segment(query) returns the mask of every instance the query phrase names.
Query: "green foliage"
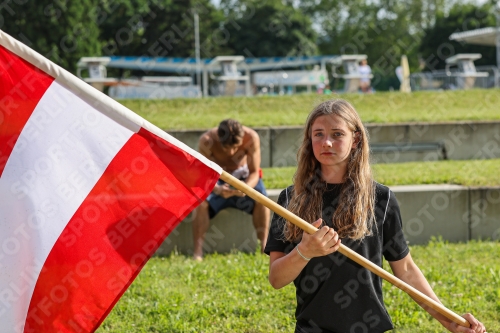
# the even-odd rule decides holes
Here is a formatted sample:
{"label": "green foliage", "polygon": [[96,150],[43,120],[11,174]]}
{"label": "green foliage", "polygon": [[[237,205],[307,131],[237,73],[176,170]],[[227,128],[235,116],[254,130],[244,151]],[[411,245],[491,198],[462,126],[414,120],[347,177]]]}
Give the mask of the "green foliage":
{"label": "green foliage", "polygon": [[421,53],[423,64],[426,70],[445,69],[445,59],[459,53],[482,53],[482,58],[476,61],[476,65],[491,65],[496,64],[496,51],[494,47],[468,44],[450,41],[449,37],[452,33],[488,27],[494,27],[496,24],[492,3],[487,3],[479,7],[473,4],[469,3],[464,4],[456,3],[451,9],[448,15],[440,12],[436,15],[436,21],[434,25],[425,30],[425,34],[421,42],[419,49]]}
{"label": "green foliage", "polygon": [[[0,28],[64,68],[74,72],[79,59],[84,56],[116,55],[147,56],[194,57],[194,33],[193,12],[199,13],[201,57],[211,58],[221,54],[230,54],[234,51],[227,47],[229,39],[228,32],[221,26],[225,18],[221,11],[216,9],[209,0],[192,0],[188,1],[168,0],[83,0],[79,1],[57,0],[23,1],[10,1],[0,15]],[[112,75],[120,75],[119,71],[111,69]]]}
{"label": "green foliage", "polygon": [[[77,61],[84,56],[116,55],[194,57],[194,32],[193,13],[199,13],[201,57],[210,58],[220,55],[240,54],[247,57],[316,55],[321,54],[366,54],[374,74],[372,85],[378,91],[399,87],[394,70],[400,63],[401,54],[407,55],[412,72],[423,68],[434,69],[443,68],[445,58],[460,52],[479,52],[483,54],[477,65],[496,63],[495,48],[449,42],[450,33],[495,25],[491,1],[479,7],[472,4],[462,4],[452,0],[383,0],[379,1],[361,0],[221,0],[219,9],[209,0],[85,0],[79,1],[57,0],[6,1],[0,15],[0,28],[68,70],[75,71]],[[114,76],[151,75],[147,69],[139,72],[111,69],[110,74]]]}
{"label": "green foliage", "polygon": [[217,125],[223,119],[231,117],[239,120],[245,125],[252,127],[269,127],[291,125],[303,125],[309,112],[320,102],[330,98],[343,98],[352,103],[365,123],[435,122],[477,120],[500,120],[498,109],[500,104],[500,95],[497,89],[481,90],[429,92],[416,92],[409,94],[397,92],[381,92],[374,94],[319,95],[313,94],[282,96],[238,97],[193,99],[155,100],[119,100],[124,105],[161,128],[168,129],[196,129],[209,128]]}
{"label": "green foliage", "polygon": [[[295,289],[290,285],[280,290],[273,290],[268,281],[268,257],[259,253],[255,254],[234,253],[226,255],[209,254],[201,264],[186,257],[174,254],[169,257],[151,259],[135,281],[114,308],[97,332],[156,332],[160,333],[173,332],[292,332],[294,327]],[[450,244],[435,239],[425,246],[411,246],[411,252],[414,260],[426,276],[444,305],[456,313],[471,312],[485,324],[489,332],[500,331],[500,264],[497,259],[500,255],[500,242],[471,242],[467,244]],[[383,282],[384,300],[398,332],[444,332],[442,326],[417,305],[407,294],[385,282]],[[384,268],[390,269],[385,261]]]}
{"label": "green foliage", "polygon": [[398,88],[399,84],[395,74],[396,67],[400,65],[402,55],[408,55],[410,67],[412,71],[418,68],[418,52],[422,35],[422,29],[430,26],[437,10],[444,6],[444,0],[418,1],[411,0],[403,1],[386,0],[382,1],[368,1],[364,0],[350,1],[343,1],[325,0],[319,1],[306,0],[300,2],[305,11],[316,18],[321,27],[322,33],[319,40],[319,47],[322,54],[366,54],[373,73],[372,86],[377,90],[387,90],[391,87]]}
{"label": "green foliage", "polygon": [[217,10],[209,0],[184,1],[166,0],[137,0],[133,1],[119,0],[103,6],[103,12],[107,14],[101,24],[101,39],[106,43],[104,50],[106,55],[116,55],[166,57],[194,57],[194,12],[198,13],[200,26],[200,57],[210,58],[220,54],[229,54],[233,51],[227,48],[228,39],[227,32],[219,26],[224,19],[221,11]]}
{"label": "green foliage", "polygon": [[[500,159],[491,159],[489,160],[444,161],[432,162],[416,162],[385,164],[376,164],[372,166],[375,180],[388,186],[399,185],[428,184],[454,184],[466,186],[500,186],[500,179],[498,176],[498,170],[500,170]],[[263,168],[265,177],[263,179],[266,188],[275,188],[282,189],[292,184],[293,175],[297,169],[294,167],[284,167],[280,168]]]}
{"label": "green foliage", "polygon": [[[151,4],[146,0],[140,1],[119,0],[111,2],[102,1],[98,11],[98,21],[100,25],[100,34],[99,38],[103,41],[103,53],[105,56],[120,55],[136,55],[138,47],[142,46],[142,42],[145,29],[150,28],[147,24],[143,23],[144,18],[150,18],[157,14],[152,10],[155,9],[155,4]],[[132,20],[133,15],[136,19]]]}
{"label": "green foliage", "polygon": [[98,39],[99,31],[98,25],[94,15],[94,10],[97,6],[99,0],[81,0],[77,1],[59,0],[27,0],[23,1],[8,1],[2,4],[2,10],[0,16],[0,28],[15,38],[21,41],[43,55],[71,72],[75,71],[78,60],[84,56],[99,56],[101,52],[101,43]]}
{"label": "green foliage", "polygon": [[253,57],[290,56],[317,55],[316,35],[312,27],[310,19],[292,6],[286,5],[277,0],[242,0],[235,3],[228,3],[227,1],[222,4],[225,11],[229,18],[224,25],[230,35],[229,46],[234,50],[235,54]]}
{"label": "green foliage", "polygon": [[356,13],[361,10],[366,6],[371,6],[375,11],[380,10],[379,17],[388,17],[393,19],[398,15],[405,17],[411,29],[410,33],[414,33],[418,29],[422,29],[427,28],[433,24],[436,13],[449,6],[454,1],[444,0],[402,0],[398,1],[390,0],[382,0],[377,2],[362,0],[351,1],[341,0],[299,0],[299,8],[308,15],[314,16],[318,23],[325,32],[329,30],[335,25],[340,31],[347,22],[356,22],[359,18],[360,25],[370,23],[361,16],[352,18],[344,13]]}

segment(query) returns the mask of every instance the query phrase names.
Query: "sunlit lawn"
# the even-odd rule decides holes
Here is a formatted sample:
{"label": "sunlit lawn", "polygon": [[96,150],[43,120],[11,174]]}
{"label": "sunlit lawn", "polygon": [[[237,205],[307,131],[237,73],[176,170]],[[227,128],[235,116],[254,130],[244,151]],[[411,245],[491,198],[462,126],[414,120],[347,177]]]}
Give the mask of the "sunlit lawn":
{"label": "sunlit lawn", "polygon": [[[202,263],[195,262],[188,257],[176,255],[164,258],[155,257],[150,261],[113,310],[97,332],[159,332],[293,332],[295,303],[294,286],[288,286],[280,290],[274,290],[268,282],[268,256],[259,254],[234,253],[225,255],[207,255]],[[436,292],[446,307],[459,314],[470,311],[485,323],[489,332],[500,332],[500,242],[471,242],[467,244],[451,244],[435,241],[426,246],[411,246],[412,256],[427,277]],[[399,332],[445,332],[443,328],[416,304],[407,294],[384,281],[384,295],[387,308]]]}
{"label": "sunlit lawn", "polygon": [[306,94],[283,96],[224,97],[197,99],[145,100],[120,100],[121,103],[159,127],[165,129],[196,129],[214,127],[223,119],[232,117],[239,120],[244,124],[251,127],[266,126],[303,125],[307,115],[317,103],[325,99],[341,97],[351,102],[357,109],[364,123],[390,123],[423,121],[430,122],[485,120],[500,120],[500,89],[478,89],[466,91],[452,91],[416,92],[409,94],[397,92],[380,92],[373,94],[358,94],[326,95]]}
{"label": "sunlit lawn", "polygon": [[[259,253],[249,254],[235,252],[226,255],[217,254],[207,255],[202,263],[198,263],[185,256],[174,254],[168,257],[151,259],[142,272],[121,299],[97,332],[253,332],[293,332],[295,301],[293,285],[275,291],[267,281],[268,257]],[[500,332],[500,242],[473,242],[466,244],[449,244],[438,240],[424,246],[411,246],[412,255],[445,305],[457,313],[472,312],[485,323],[489,332]],[[264,126],[303,125],[306,116],[313,106],[327,97],[312,94],[304,95],[245,98],[219,98],[151,101],[145,100],[129,100],[120,102],[163,129],[183,129],[206,128],[214,126],[223,118],[233,117],[252,127]],[[409,94],[388,93],[341,95],[355,105],[364,122],[407,122],[416,121],[437,122],[459,120],[500,120],[500,90],[483,90],[434,92],[421,92]],[[459,184],[467,186],[499,186],[500,159],[495,160],[420,162],[389,164],[377,164],[373,166],[375,179],[387,185],[423,184]],[[384,281],[384,295],[386,304],[398,332],[442,332],[446,331],[403,292]],[[283,188],[291,184],[295,167],[264,169],[264,181],[267,188]]]}
{"label": "sunlit lawn", "polygon": [[[500,186],[500,179],[499,175],[500,167],[500,159],[492,159],[490,160],[444,161],[430,162],[416,162],[385,164],[377,164],[373,165],[374,178],[379,182],[388,186],[397,185],[422,184],[455,184],[467,186]],[[296,170],[296,167],[283,167],[281,168],[264,168],[264,182],[267,188],[284,188],[292,183],[293,176]]]}

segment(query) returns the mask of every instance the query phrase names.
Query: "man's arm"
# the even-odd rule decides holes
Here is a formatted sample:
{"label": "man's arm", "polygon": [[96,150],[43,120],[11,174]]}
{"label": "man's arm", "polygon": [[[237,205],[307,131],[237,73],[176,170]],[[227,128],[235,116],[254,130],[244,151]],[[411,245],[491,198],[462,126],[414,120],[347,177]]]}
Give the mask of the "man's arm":
{"label": "man's arm", "polygon": [[207,131],[200,136],[198,144],[198,151],[204,156],[212,161],[213,161],[213,157],[212,148],[214,143],[212,137],[211,139],[209,132],[211,131]]}
{"label": "man's arm", "polygon": [[[198,144],[198,150],[201,154],[207,158],[212,161],[214,161],[212,150],[213,144],[214,144],[213,140],[210,135],[210,131],[207,131],[200,136]],[[222,186],[216,184],[212,191],[214,194],[221,195],[223,190]]]}
{"label": "man's arm", "polygon": [[259,171],[261,162],[260,141],[259,135],[253,130],[251,128],[249,132],[250,138],[249,144],[247,148],[246,146],[247,158],[247,163],[249,171],[249,175],[245,182],[249,187],[253,188],[256,186],[259,180]]}

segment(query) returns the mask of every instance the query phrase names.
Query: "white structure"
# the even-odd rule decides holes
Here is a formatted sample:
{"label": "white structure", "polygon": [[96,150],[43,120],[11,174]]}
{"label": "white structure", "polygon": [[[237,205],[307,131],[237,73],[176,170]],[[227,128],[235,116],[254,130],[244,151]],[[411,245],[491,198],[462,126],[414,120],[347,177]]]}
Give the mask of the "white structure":
{"label": "white structure", "polygon": [[493,27],[484,28],[453,33],[449,38],[451,40],[468,43],[469,44],[481,45],[490,46],[496,46],[496,41],[497,29]]}
{"label": "white structure", "polygon": [[[107,74],[106,65],[110,64],[111,58],[109,57],[82,57],[77,64],[77,76],[81,78],[86,82],[90,84],[98,90],[103,91],[104,86],[107,84],[111,84],[116,82],[119,80],[112,78],[107,78]],[[82,72],[86,69],[88,73],[88,77],[82,78]]]}
{"label": "white structure", "polygon": [[[481,68],[489,71],[477,71],[474,61],[481,58],[481,54],[457,54],[446,59],[446,66],[445,70],[440,70],[429,72],[415,73],[410,75],[412,91],[413,90],[456,89],[487,88],[495,85],[497,71],[492,70],[491,66]],[[493,73],[491,81],[489,78],[489,72]]]}
{"label": "white structure", "polygon": [[[241,56],[218,56],[213,59],[205,66],[203,79],[204,79],[203,89],[205,97],[208,93],[208,77],[207,72],[210,73],[210,78],[214,81],[214,85],[212,87],[212,95],[232,96],[239,95],[250,95],[250,79],[247,68],[247,75],[243,75],[238,70],[238,65],[245,61],[245,57]],[[219,68],[219,75],[215,75],[213,70],[217,67]]]}
{"label": "white structure", "polygon": [[[264,73],[281,73],[283,79],[283,72],[292,79],[299,75],[307,78],[311,76],[316,77],[317,70],[307,71],[298,71],[290,70],[298,67],[311,66],[320,67],[320,71],[324,73],[326,82],[326,64],[339,56],[314,56],[246,58],[242,56],[221,56],[211,59],[180,58],[166,57],[134,57],[113,56],[91,58],[104,67],[99,67],[99,78],[95,79],[85,76],[84,81],[96,80],[105,85],[118,88],[110,89],[116,98],[128,96],[146,96],[143,98],[160,98],[155,96],[164,96],[163,98],[198,96],[209,96],[209,87],[213,95],[251,95],[251,73],[270,71]],[[173,82],[168,83],[162,82],[146,82],[140,79],[131,80],[113,79],[106,77],[105,67],[127,69],[148,72],[158,72],[175,74],[178,91],[183,91],[182,94],[175,93],[168,94],[165,86],[172,86]],[[82,58],[79,63],[79,76],[82,77],[82,73],[89,69],[89,61],[84,60],[89,58]],[[201,80],[196,80],[196,85],[192,83],[199,73],[203,74]],[[191,78],[191,84],[184,88],[187,78]],[[311,87],[313,82],[322,81],[316,78],[306,86]],[[148,89],[153,89],[149,97],[145,94]],[[199,94],[192,94],[194,87],[198,90]],[[160,84],[164,88],[158,89]],[[275,74],[262,74],[272,76]]]}
{"label": "white structure", "polygon": [[[477,77],[487,77],[489,73],[483,72],[477,72],[474,63],[474,61],[481,58],[481,54],[457,54],[457,55],[450,57],[446,59],[446,74],[449,76],[456,76],[456,84],[458,89],[470,89],[474,87],[475,82]],[[457,72],[451,72],[449,68],[453,66],[459,67]]]}
{"label": "white structure", "polygon": [[171,76],[169,77],[143,77],[139,79],[126,79],[118,81],[119,82],[109,88],[109,96],[116,99],[125,99],[129,98],[140,99],[164,99],[201,97],[201,92],[198,86],[192,84],[192,80],[191,77],[183,77]]}
{"label": "white structure", "polygon": [[454,33],[448,39],[459,42],[477,45],[492,46],[496,46],[496,66],[483,66],[478,68],[489,73],[491,78],[485,81],[488,87],[492,86],[499,87],[500,85],[500,75],[499,71],[500,63],[500,13],[497,8],[495,12],[496,15],[497,27],[489,27],[478,29]]}
{"label": "white structure", "polygon": [[[345,80],[344,92],[348,93],[357,92],[360,87],[360,82],[362,78],[366,78],[366,75],[360,74],[359,69],[359,62],[367,59],[367,55],[356,54],[358,55],[342,55],[331,60],[330,62],[332,65],[332,76],[336,78],[340,78]],[[337,73],[337,68],[341,67],[343,68],[343,74]],[[374,78],[371,73],[368,77],[370,79]]]}
{"label": "white structure", "polygon": [[[147,76],[136,79],[126,79],[108,78],[106,67],[111,61],[111,57],[85,57],[80,59],[77,65],[77,75],[100,91],[103,91],[104,86],[109,86],[109,93],[110,97],[118,99],[133,98],[154,99],[173,98],[185,97],[183,98],[197,97],[201,97],[201,92],[198,86],[193,85],[191,77],[180,77],[176,76],[162,77]],[[82,74],[88,70],[88,77],[82,77]]]}
{"label": "white structure", "polygon": [[294,92],[297,86],[306,86],[309,93],[312,86],[318,86],[321,84],[325,85],[329,83],[326,69],[320,69],[319,66],[315,66],[319,68],[316,68],[310,71],[292,70],[284,70],[261,72],[255,72],[252,76],[252,83],[257,87],[266,87],[270,89],[278,86],[279,94],[284,93],[284,87],[291,87]]}

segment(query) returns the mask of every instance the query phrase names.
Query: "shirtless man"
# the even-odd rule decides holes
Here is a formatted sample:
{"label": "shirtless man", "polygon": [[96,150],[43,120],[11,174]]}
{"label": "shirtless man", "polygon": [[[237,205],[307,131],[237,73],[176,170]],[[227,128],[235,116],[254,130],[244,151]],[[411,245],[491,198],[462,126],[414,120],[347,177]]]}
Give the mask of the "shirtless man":
{"label": "shirtless man", "polygon": [[[267,196],[267,194],[260,176],[260,140],[258,135],[254,130],[241,125],[237,120],[227,119],[221,122],[217,128],[210,129],[199,138],[199,152],[222,167],[225,171],[231,174],[259,192]],[[240,191],[219,180],[209,197],[196,208],[193,221],[194,254],[194,260],[202,260],[204,236],[209,227],[209,219],[213,218],[220,210],[229,207],[233,207],[252,214],[253,224],[261,244],[261,252],[265,247],[268,234],[270,212],[268,208],[250,198]]]}

